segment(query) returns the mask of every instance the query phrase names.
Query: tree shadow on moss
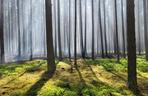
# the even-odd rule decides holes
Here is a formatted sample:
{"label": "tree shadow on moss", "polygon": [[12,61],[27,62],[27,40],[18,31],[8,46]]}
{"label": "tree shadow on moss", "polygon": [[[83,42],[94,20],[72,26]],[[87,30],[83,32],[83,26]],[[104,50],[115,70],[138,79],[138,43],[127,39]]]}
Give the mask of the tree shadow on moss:
{"label": "tree shadow on moss", "polygon": [[[26,92],[25,96],[37,96],[38,91],[40,91],[42,87],[43,87],[46,82],[52,78],[54,74],[49,74],[48,71],[45,71],[41,76],[41,77],[30,89]],[[56,66],[59,62],[58,60],[56,63]]]}
{"label": "tree shadow on moss", "polygon": [[[33,66],[29,68],[28,68],[23,72],[19,74],[15,77],[10,80],[6,83],[0,86],[2,87],[7,85],[11,83],[19,78],[25,74],[28,73],[37,72],[35,71],[40,70],[40,67],[43,66],[41,65],[45,63],[41,63],[36,66]],[[7,67],[7,69],[8,69],[8,68]]]}
{"label": "tree shadow on moss", "polygon": [[97,80],[99,80],[96,74],[90,65],[90,64],[87,63],[85,59],[84,61],[85,63],[88,67],[90,71],[91,71],[93,75],[96,79]]}
{"label": "tree shadow on moss", "polygon": [[41,77],[40,80],[39,80],[26,92],[26,96],[37,96],[37,92],[41,90],[41,89],[47,81],[51,78],[52,78],[53,74],[49,74],[48,72],[44,72]]}

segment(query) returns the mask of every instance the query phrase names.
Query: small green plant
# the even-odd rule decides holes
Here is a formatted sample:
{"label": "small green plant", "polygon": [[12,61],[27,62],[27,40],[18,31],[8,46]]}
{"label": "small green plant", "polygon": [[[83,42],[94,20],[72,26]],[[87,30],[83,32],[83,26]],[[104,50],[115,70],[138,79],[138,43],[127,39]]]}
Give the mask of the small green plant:
{"label": "small green plant", "polygon": [[65,88],[70,89],[71,87],[69,82],[67,81],[61,81],[59,82],[58,82],[57,86],[63,88]]}

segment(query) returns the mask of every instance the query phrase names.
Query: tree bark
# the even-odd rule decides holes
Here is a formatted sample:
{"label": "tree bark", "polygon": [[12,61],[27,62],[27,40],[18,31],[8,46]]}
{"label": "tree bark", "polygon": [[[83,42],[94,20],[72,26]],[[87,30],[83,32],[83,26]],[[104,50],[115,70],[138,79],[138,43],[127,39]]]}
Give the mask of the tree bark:
{"label": "tree bark", "polygon": [[58,6],[57,4],[58,8],[58,42],[59,54],[59,59],[61,62],[62,58],[62,52],[61,39],[61,33],[60,29],[61,31],[60,22],[60,0],[58,0]]}
{"label": "tree bark", "polygon": [[122,21],[122,33],[123,37],[122,35],[123,39],[122,38],[123,42],[123,57],[126,58],[126,52],[125,39],[125,34],[124,23],[125,25],[124,17],[124,13],[123,4],[123,0],[121,0],[121,9]]}
{"label": "tree bark", "polygon": [[84,33],[85,31],[84,36],[84,51],[83,58],[85,58],[87,53],[87,0],[85,2],[85,24]]}
{"label": "tree bark", "polygon": [[68,45],[68,49],[69,57],[69,61],[71,61],[71,0],[69,0],[69,34],[68,38],[69,36],[68,40],[69,38]]}
{"label": "tree bark", "polygon": [[115,14],[116,26],[116,31],[115,29],[116,36],[115,34],[116,38],[116,42],[114,43],[116,43],[117,51],[117,62],[120,62],[120,54],[119,45],[118,32],[118,23],[117,10],[117,1],[115,0]]}
{"label": "tree bark", "polygon": [[[30,0],[30,9],[31,7],[30,12],[30,23],[29,21],[30,27],[30,35],[29,33],[30,37],[30,60],[34,59],[33,58],[33,48],[32,43],[33,45],[32,38],[32,26],[33,28],[32,19],[32,11],[33,13],[32,6],[32,0]],[[18,1],[19,1],[20,0],[18,0]]]}
{"label": "tree bark", "polygon": [[141,36],[140,32],[141,34],[140,29],[140,13],[139,15],[140,9],[139,0],[136,2],[138,2],[137,7],[137,21],[138,27],[137,25],[138,33],[138,50],[140,56],[141,54]]}
{"label": "tree bark", "polygon": [[135,7],[134,0],[127,0],[127,35],[128,51],[128,85],[129,89],[130,89],[135,92],[137,91],[137,78],[136,63],[136,47],[135,32],[135,12],[134,14],[135,9],[134,11]]}
{"label": "tree bark", "polygon": [[143,4],[144,8],[143,7],[144,11],[144,29],[145,43],[145,51],[146,57],[146,61],[148,61],[148,32],[147,34],[148,31],[147,26],[148,22],[147,24],[148,21],[147,18],[148,20],[147,15],[147,2],[148,4],[147,0],[143,0]]}
{"label": "tree bark", "polygon": [[94,29],[94,0],[92,0],[92,60],[96,59],[95,58],[95,51],[94,53],[95,49],[94,45],[95,47],[94,43],[95,45],[95,39],[94,41],[95,37],[94,39],[94,32],[95,34]]}
{"label": "tree bark", "polygon": [[102,58],[106,57],[104,55],[104,45],[103,41],[104,43],[103,38],[103,33],[102,29],[103,29],[102,25],[101,12],[101,0],[99,0],[99,11],[98,9],[99,13],[98,11],[99,15],[99,21],[100,25],[99,23],[100,27],[99,25],[100,29],[100,33],[101,43],[101,52]]}
{"label": "tree bark", "polygon": [[81,52],[82,58],[86,57],[84,55],[84,50],[83,37],[83,26],[82,13],[82,0],[79,0],[79,8],[80,12],[79,10],[80,14],[79,12],[80,20],[80,34],[81,40],[80,38],[81,46]]}
{"label": "tree bark", "polygon": [[18,25],[18,55],[20,58],[21,54],[21,39],[20,36],[21,38],[20,33],[21,35],[20,30],[20,5],[19,7],[20,3],[19,1],[21,0],[17,0],[17,8],[18,20],[17,19]]}
{"label": "tree bark", "polygon": [[104,33],[105,45],[105,54],[107,58],[108,56],[108,51],[107,40],[106,27],[106,3],[105,5],[106,1],[107,0],[104,0],[103,3],[104,15]]}
{"label": "tree bark", "polygon": [[57,3],[56,0],[54,0],[54,14],[55,18],[54,16],[55,20],[54,18],[55,22],[55,37],[54,35],[55,39],[55,43],[54,41],[55,45],[55,49],[54,47],[55,54],[55,58],[59,57],[57,55],[57,26],[56,28],[57,24],[57,17],[56,19],[57,15],[57,11],[56,10],[57,6],[56,8]]}
{"label": "tree bark", "polygon": [[75,24],[74,37],[74,64],[77,69],[77,0],[75,0]]}
{"label": "tree bark", "polygon": [[52,7],[51,0],[47,0],[45,1],[46,5],[46,32],[47,46],[47,55],[48,67],[47,65],[48,73],[51,74],[49,75],[54,74],[55,70],[56,70],[55,59],[54,55],[53,40],[53,35],[52,31],[53,33],[52,24]]}
{"label": "tree bark", "polygon": [[4,56],[5,58],[4,53],[4,31],[3,26],[4,22],[3,18],[4,20],[3,15],[4,15],[3,12],[3,6],[4,2],[3,4],[4,0],[0,0],[1,4],[0,9],[0,64],[3,63],[4,63]]}

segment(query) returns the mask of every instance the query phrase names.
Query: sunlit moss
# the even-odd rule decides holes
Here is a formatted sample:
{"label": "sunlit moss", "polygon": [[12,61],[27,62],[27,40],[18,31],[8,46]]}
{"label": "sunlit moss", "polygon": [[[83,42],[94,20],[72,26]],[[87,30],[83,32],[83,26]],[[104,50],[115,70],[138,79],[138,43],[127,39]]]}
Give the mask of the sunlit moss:
{"label": "sunlit moss", "polygon": [[[79,61],[78,59],[78,69],[77,71],[74,67],[72,74],[69,70],[71,69],[71,64],[73,64],[73,61],[70,65],[67,59],[62,62],[58,62],[57,65],[57,69],[54,76],[51,78],[42,77],[44,73],[46,70],[47,61],[41,60],[29,61],[18,64],[1,65],[0,68],[0,74],[2,75],[0,79],[0,96],[25,96],[28,91],[28,90],[33,91],[32,93],[36,94],[39,96],[78,96],[83,94],[83,96],[133,96],[133,93],[126,88],[127,76],[127,60],[125,59],[121,59],[119,65],[116,61],[116,59],[97,59],[93,61],[89,59],[84,60],[80,59]],[[138,77],[138,81],[143,93],[147,95],[147,92],[143,89],[146,87],[148,75],[146,67],[148,66],[148,63],[142,58],[138,58],[137,61]],[[36,83],[37,85],[35,89],[31,89]]]}

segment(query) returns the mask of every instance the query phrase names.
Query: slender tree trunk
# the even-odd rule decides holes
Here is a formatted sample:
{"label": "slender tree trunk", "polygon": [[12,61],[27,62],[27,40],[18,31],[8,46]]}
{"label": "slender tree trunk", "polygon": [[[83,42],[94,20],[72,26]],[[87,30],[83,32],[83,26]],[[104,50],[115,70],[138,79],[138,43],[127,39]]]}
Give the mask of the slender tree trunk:
{"label": "slender tree trunk", "polygon": [[71,62],[71,0],[69,0],[69,37],[68,35],[69,39],[68,43],[69,42],[68,44],[69,48],[68,46],[69,55],[69,59]]}
{"label": "slender tree trunk", "polygon": [[116,36],[116,32],[114,32],[114,54],[117,54],[117,49]]}
{"label": "slender tree trunk", "polygon": [[83,26],[82,13],[82,0],[79,0],[79,8],[80,12],[79,10],[80,14],[79,12],[80,16],[80,30],[81,42],[80,40],[81,44],[81,50],[82,58],[84,58],[84,48],[83,44],[84,46],[83,41]]}
{"label": "slender tree trunk", "polygon": [[103,38],[103,33],[102,28],[103,30],[102,25],[102,20],[101,16],[102,18],[101,13],[101,0],[99,0],[99,13],[98,11],[99,15],[99,21],[100,25],[99,23],[100,27],[100,32],[101,44],[101,48],[102,58],[106,57],[104,55],[104,46],[103,41],[104,43]]}
{"label": "slender tree trunk", "polygon": [[146,61],[148,61],[148,32],[147,34],[148,31],[147,26],[148,22],[147,24],[148,21],[147,18],[148,20],[147,15],[147,2],[148,4],[147,0],[143,0],[143,5],[144,3],[143,7],[144,6],[143,10],[144,8],[144,29],[145,43],[145,51],[146,57]]}
{"label": "slender tree trunk", "polygon": [[[22,41],[23,48],[22,46],[23,52],[22,57],[23,55],[24,54],[26,50],[25,51],[26,44],[25,40],[26,42],[26,37],[25,32],[26,34],[25,21],[23,20],[25,17],[24,12],[23,13],[22,11],[23,16],[22,14],[22,19],[23,29],[22,33],[23,37],[22,35],[23,40],[22,38],[23,43]],[[22,10],[24,11],[25,7],[24,8],[25,4],[24,6],[24,0],[22,3]],[[13,12],[13,11],[14,10],[10,11]]]}
{"label": "slender tree trunk", "polygon": [[68,49],[69,57],[69,61],[71,66],[70,70],[72,74],[73,70],[73,64],[71,62],[71,0],[69,0],[69,30],[68,43]]}
{"label": "slender tree trunk", "polygon": [[135,17],[134,10],[135,12],[134,8],[135,9],[134,5],[135,7],[134,2],[136,0],[127,0],[127,35],[128,51],[128,85],[129,89],[130,89],[135,92],[137,91],[137,78],[136,63],[136,47],[135,32]]}
{"label": "slender tree trunk", "polygon": [[3,15],[4,17],[3,10],[3,6],[4,2],[3,4],[4,0],[0,0],[0,64],[3,63],[4,63],[4,56],[5,58],[4,53],[4,31],[3,26],[4,23],[3,20],[4,22],[3,18],[4,20]]}
{"label": "slender tree trunk", "polygon": [[137,9],[137,20],[138,28],[137,26],[138,30],[138,47],[139,55],[141,55],[141,37],[140,32],[141,34],[140,29],[140,21],[139,16],[140,18],[139,13],[139,8],[140,8],[139,4],[139,0],[138,0]]}
{"label": "slender tree trunk", "polygon": [[108,56],[108,51],[107,40],[106,27],[106,3],[105,5],[106,1],[106,0],[103,1],[103,5],[104,9],[103,7],[104,11],[104,33],[105,45],[105,54],[107,58]]}
{"label": "slender tree trunk", "polygon": [[125,34],[124,23],[125,25],[124,18],[124,11],[123,4],[123,0],[121,0],[121,10],[122,22],[122,32],[123,40],[122,38],[123,42],[123,57],[126,58],[126,52],[125,39]]}
{"label": "slender tree trunk", "polygon": [[57,3],[56,0],[54,0],[54,14],[55,18],[54,16],[55,20],[55,49],[54,47],[55,53],[55,58],[59,57],[57,55],[57,26],[56,28],[57,24],[57,11],[56,10],[57,6],[56,8]]}
{"label": "slender tree trunk", "polygon": [[86,52],[87,54],[86,50],[87,51],[86,45],[87,47],[87,0],[85,2],[85,24],[84,33],[85,31],[84,36],[85,34],[84,39],[84,55],[83,53],[84,56],[82,57],[86,58]]}
{"label": "slender tree trunk", "polygon": [[75,24],[74,37],[74,64],[77,69],[77,0],[75,0]]}
{"label": "slender tree trunk", "polygon": [[95,40],[94,35],[94,0],[92,0],[92,60],[96,59],[95,58],[95,53],[94,55],[95,51],[94,53],[95,50],[95,48],[94,45],[95,41],[94,38]]}
{"label": "slender tree trunk", "polygon": [[[30,0],[30,9],[31,7],[30,12],[30,60],[34,59],[33,58],[33,52],[32,43],[33,45],[32,40],[32,26],[33,28],[32,21],[32,11],[33,13],[32,8],[32,0]],[[20,0],[18,0],[18,1],[19,1]]]}
{"label": "slender tree trunk", "polygon": [[20,58],[21,54],[21,39],[20,36],[21,38],[20,33],[20,7],[19,6],[20,2],[19,4],[20,0],[17,0],[17,8],[18,20],[17,19],[18,23],[18,55]]}
{"label": "slender tree trunk", "polygon": [[66,16],[68,11],[67,4],[66,6],[67,1],[66,0],[62,1],[64,2],[64,13],[63,11],[64,15],[63,14],[64,18],[64,23],[63,21],[64,25],[63,23],[64,27],[64,34],[63,32],[64,36],[64,43],[63,41],[64,45],[64,50],[67,50],[67,45],[66,47],[67,41],[67,16]]}
{"label": "slender tree trunk", "polygon": [[117,62],[120,62],[120,54],[119,45],[118,32],[118,23],[117,10],[117,1],[115,0],[115,14],[116,26],[116,32],[115,30],[116,34],[116,40],[117,52]]}
{"label": "slender tree trunk", "polygon": [[58,0],[58,6],[57,4],[58,8],[58,41],[59,47],[58,45],[59,51],[59,59],[61,62],[62,58],[62,52],[61,39],[61,33],[60,29],[61,31],[60,22],[60,0]]}
{"label": "slender tree trunk", "polygon": [[47,56],[48,64],[47,68],[50,75],[53,74],[54,74],[55,70],[56,70],[55,59],[54,55],[53,40],[53,35],[52,31],[53,33],[52,26],[52,9],[51,0],[47,0],[45,1],[46,5],[46,32],[47,46]]}

